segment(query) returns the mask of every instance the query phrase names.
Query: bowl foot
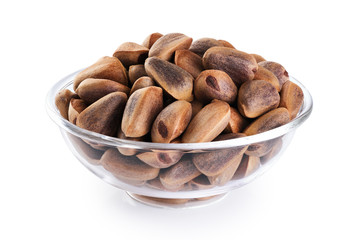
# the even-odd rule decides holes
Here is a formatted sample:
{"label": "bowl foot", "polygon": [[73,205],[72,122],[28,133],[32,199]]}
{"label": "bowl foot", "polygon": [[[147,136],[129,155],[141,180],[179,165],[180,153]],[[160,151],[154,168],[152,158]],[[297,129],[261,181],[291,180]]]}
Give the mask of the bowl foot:
{"label": "bowl foot", "polygon": [[143,204],[154,207],[164,208],[179,209],[194,208],[208,206],[212,204],[216,203],[222,200],[228,194],[226,193],[212,196],[197,198],[162,198],[152,197],[126,192],[131,198]]}

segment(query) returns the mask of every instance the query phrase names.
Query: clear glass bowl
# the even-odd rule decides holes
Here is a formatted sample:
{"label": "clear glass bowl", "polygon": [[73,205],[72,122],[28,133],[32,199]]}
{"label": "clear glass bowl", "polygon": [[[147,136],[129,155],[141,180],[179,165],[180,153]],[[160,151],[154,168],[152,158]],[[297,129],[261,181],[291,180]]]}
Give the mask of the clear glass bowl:
{"label": "clear glass bowl", "polygon": [[[80,128],[66,120],[61,116],[55,105],[55,96],[62,88],[72,90],[73,80],[78,71],[64,78],[55,84],[48,93],[46,101],[46,108],[50,117],[58,126],[68,146],[79,161],[89,170],[106,182],[125,191],[133,198],[148,205],[179,208],[205,205],[218,200],[231,190],[236,189],[250,182],[268,170],[283,153],[291,141],[297,128],[310,116],[313,104],[311,95],[301,83],[292,77],[289,79],[302,88],[304,95],[304,102],[296,118],[287,124],[263,133],[247,137],[207,143],[174,143],[166,144],[125,140],[96,133]],[[193,161],[196,157],[202,161],[217,162],[223,173],[218,173],[210,177],[200,173],[194,168]],[[164,164],[172,159],[179,159],[177,166],[169,173],[172,166],[160,169],[150,167],[138,158],[150,161],[159,161]],[[115,158],[108,161],[99,161],[106,151],[108,158]],[[245,154],[241,155],[247,147]]]}

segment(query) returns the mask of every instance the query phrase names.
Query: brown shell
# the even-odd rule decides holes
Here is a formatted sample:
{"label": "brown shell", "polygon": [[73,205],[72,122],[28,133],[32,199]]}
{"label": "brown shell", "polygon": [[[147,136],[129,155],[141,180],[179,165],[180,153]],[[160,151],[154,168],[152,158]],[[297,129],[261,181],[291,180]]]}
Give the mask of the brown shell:
{"label": "brown shell", "polygon": [[189,185],[190,189],[193,190],[197,190],[208,189],[214,186],[210,183],[210,182],[207,176],[203,174],[202,174],[188,182],[187,185]]}
{"label": "brown shell", "polygon": [[242,157],[238,157],[233,161],[229,162],[222,172],[216,175],[212,176],[208,176],[208,178],[211,184],[217,186],[222,186],[229,182],[233,177],[236,171],[239,166],[242,159]]}
{"label": "brown shell", "polygon": [[260,55],[256,54],[249,54],[251,55],[256,59],[257,63],[264,61],[265,61],[267,60]]}
{"label": "brown shell", "polygon": [[224,46],[222,42],[212,38],[201,38],[193,42],[189,49],[189,50],[193,52],[201,57],[203,57],[204,54],[209,48],[217,46]]}
{"label": "brown shell", "polygon": [[269,111],[278,107],[280,100],[280,96],[278,92],[274,86],[270,83],[264,80],[251,80],[253,81],[248,81],[241,85],[238,95],[237,106],[240,113],[244,116],[250,118],[255,118]]}
{"label": "brown shell", "polygon": [[79,114],[76,121],[76,125],[87,130],[110,136],[114,136],[116,133],[121,121],[121,116],[127,100],[127,95],[122,92],[113,92],[101,98],[89,106]]}
{"label": "brown shell", "polygon": [[[144,142],[147,141],[146,136],[138,137],[135,138],[131,137],[126,137],[124,133],[122,131],[120,126],[118,129],[117,136],[118,138],[127,140],[136,141],[140,141]],[[136,148],[122,147],[117,147],[118,151],[123,155],[128,156],[132,156],[139,152],[138,151]]]}
{"label": "brown shell", "polygon": [[191,104],[188,102],[183,100],[179,100],[172,103],[165,108],[159,113],[154,122],[152,128],[151,134],[152,142],[163,143],[168,143],[181,135],[188,125],[191,119],[192,111]]}
{"label": "brown shell", "polygon": [[223,40],[219,39],[218,42],[220,42],[224,47],[228,47],[231,48],[236,49],[231,43],[225,40]]}
{"label": "brown shell", "polygon": [[259,66],[261,66],[267,69],[273,73],[278,79],[280,87],[280,89],[282,88],[283,84],[289,80],[289,75],[285,68],[280,64],[275,62],[269,61],[261,61],[263,62],[259,62]]}
{"label": "brown shell", "polygon": [[131,89],[130,94],[130,95],[137,90],[143,88],[153,86],[155,86],[155,83],[153,79],[147,76],[143,76],[143,77],[138,78],[134,83]]}
{"label": "brown shell", "polygon": [[159,173],[159,168],[154,168],[133,157],[129,157],[121,155],[116,148],[110,148],[103,154],[100,160],[101,165],[108,171],[112,173],[113,175],[122,179],[127,179],[131,180],[144,181],[156,178]]}
{"label": "brown shell", "polygon": [[[220,174],[230,165],[235,161],[241,160],[242,157],[248,146],[240,146],[238,147],[211,151],[203,153],[198,153],[193,155],[193,161],[195,165],[199,170],[201,172],[207,176],[216,176]],[[247,136],[244,134],[239,133],[237,134],[227,134],[217,139],[219,140],[225,140],[237,138]]]}
{"label": "brown shell", "polygon": [[198,76],[194,82],[194,92],[196,99],[204,103],[208,103],[215,99],[221,100],[226,102],[230,104],[235,102],[237,96],[238,90],[236,86],[228,74],[220,70],[205,70]]}
{"label": "brown shell", "polygon": [[193,119],[198,112],[204,107],[204,104],[201,102],[195,99],[192,102],[191,100],[192,114],[191,119]]}
{"label": "brown shell", "polygon": [[234,175],[233,179],[240,179],[248,176],[255,172],[260,166],[260,159],[259,157],[251,156],[244,154],[243,159],[242,159],[240,164]]}
{"label": "brown shell", "polygon": [[249,119],[246,118],[241,115],[238,110],[233,107],[230,107],[230,118],[229,122],[227,126],[224,130],[225,133],[240,133],[248,124],[249,126]]}
{"label": "brown shell", "polygon": [[190,73],[172,63],[168,62],[156,57],[149,57],[145,62],[145,69],[148,75],[154,79],[166,92],[176,99],[181,100],[191,101],[193,98],[192,92],[193,90],[193,83],[194,79]]}
{"label": "brown shell", "polygon": [[199,111],[193,119],[192,119],[182,137],[182,142],[185,143],[208,142],[212,141],[214,139],[224,130],[228,123],[230,118],[230,107],[228,103],[218,100],[220,101],[213,102],[207,105]]}
{"label": "brown shell", "polygon": [[147,74],[145,70],[144,64],[139,64],[135,65],[131,65],[129,68],[128,74],[129,76],[129,80],[131,84],[131,85],[139,78],[145,76],[147,76]]}
{"label": "brown shell", "polygon": [[74,146],[77,152],[92,165],[99,165],[100,163],[100,159],[104,152],[104,151],[99,150],[92,147],[87,143],[80,138],[75,136],[75,135],[69,133],[66,135],[70,138],[69,139]]}
{"label": "brown shell", "polygon": [[184,157],[177,163],[169,168],[163,170],[160,174],[160,180],[163,185],[166,189],[176,189],[180,186],[186,183],[195,178],[201,174],[198,169],[194,165],[192,160],[191,155],[184,155]]}
{"label": "brown shell", "polygon": [[179,151],[169,151],[163,150],[155,151],[156,150],[149,152],[142,152],[137,154],[136,157],[138,158],[145,163],[153,167],[158,168],[166,168],[171,166],[175,164],[180,160],[183,155],[183,153]]}
{"label": "brown shell", "polygon": [[174,63],[188,72],[195,78],[203,71],[202,58],[196,54],[188,50],[177,50],[175,53]]}
{"label": "brown shell", "polygon": [[253,56],[244,52],[235,49],[224,47],[212,47],[206,51],[203,57],[203,65],[205,69],[214,69],[221,70],[225,72],[229,75],[236,85],[239,86],[246,81],[253,79],[258,68],[257,62]]}
{"label": "brown shell", "polygon": [[122,130],[127,137],[139,137],[143,136],[148,133],[151,129],[152,124],[154,120],[163,107],[163,96],[162,89],[158,87],[152,86],[137,90],[130,96],[125,108],[122,120],[121,127]]}
{"label": "brown shell", "polygon": [[117,48],[113,54],[113,56],[119,59],[123,65],[127,68],[131,65],[141,64],[144,63],[144,62],[148,55],[149,49],[143,46],[133,42],[127,42],[123,43]]}
{"label": "brown shell", "polygon": [[161,37],[164,36],[160,33],[156,32],[157,33],[153,33],[147,36],[143,42],[143,44],[142,45],[147,48],[150,49],[155,42]]}
{"label": "brown shell", "polygon": [[110,93],[115,92],[124,92],[128,96],[130,92],[130,88],[124,85],[114,81],[105,79],[99,79],[89,78],[84,80],[79,84],[79,85],[76,90],[76,92],[79,96],[82,99],[88,104],[90,104],[105,96]]}
{"label": "brown shell", "polygon": [[260,158],[261,164],[264,165],[271,161],[271,160],[279,154],[283,146],[283,142],[281,138],[279,138],[274,145],[270,151],[265,155]]}
{"label": "brown shell", "polygon": [[264,80],[270,83],[276,88],[279,93],[280,91],[280,86],[278,78],[270,71],[267,69],[261,66],[258,66],[258,71],[255,73],[254,80]]}
{"label": "brown shell", "polygon": [[61,115],[64,119],[68,120],[68,115],[70,100],[76,96],[76,94],[67,89],[63,89],[56,94],[55,99],[55,104],[59,111]]}
{"label": "brown shell", "polygon": [[166,61],[170,61],[173,57],[174,54],[176,50],[184,49],[188,49],[190,46],[192,42],[192,38],[189,37],[181,33],[171,33],[163,36],[158,39],[152,46],[149,51],[149,57],[157,57],[161,59]]}
{"label": "brown shell", "polygon": [[77,99],[73,98],[74,99],[71,99],[69,106],[68,117],[69,122],[76,124],[76,121],[78,116],[82,111],[88,107],[88,106],[85,102],[85,101],[81,99]]}
{"label": "brown shell", "polygon": [[245,134],[249,135],[253,135],[267,131],[283,125],[289,122],[290,122],[290,116],[288,110],[285,108],[282,107],[272,110],[265,114],[261,116],[251,123],[244,131]]}
{"label": "brown shell", "polygon": [[290,81],[286,81],[288,82],[285,82],[280,93],[280,107],[284,107],[289,111],[290,115],[290,119],[294,119],[298,113],[301,107],[303,102],[304,96],[302,89],[296,84]]}
{"label": "brown shell", "polygon": [[276,146],[276,144],[278,140],[276,137],[275,139],[271,139],[266,141],[254,143],[250,145],[245,153],[250,156],[262,157],[269,153],[272,149],[275,144]]}
{"label": "brown shell", "polygon": [[73,89],[76,90],[80,83],[84,80],[88,78],[96,78],[112,80],[120,83],[126,86],[128,85],[128,81],[127,74],[126,70],[122,63],[115,57],[110,57],[106,56],[101,58],[96,62],[92,65],[83,70],[75,76],[73,85]]}

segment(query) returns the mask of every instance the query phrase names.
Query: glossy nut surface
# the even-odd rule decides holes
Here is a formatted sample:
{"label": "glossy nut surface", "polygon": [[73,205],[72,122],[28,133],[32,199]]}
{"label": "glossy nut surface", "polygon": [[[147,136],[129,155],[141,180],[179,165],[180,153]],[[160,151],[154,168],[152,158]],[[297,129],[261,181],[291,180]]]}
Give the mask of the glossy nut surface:
{"label": "glossy nut surface", "polygon": [[240,88],[238,95],[237,104],[239,112],[244,116],[250,118],[255,118],[269,111],[278,107],[280,100],[280,96],[278,92],[274,86],[270,83],[264,80],[254,80],[245,82]]}
{"label": "glossy nut surface", "polygon": [[127,86],[128,82],[128,79],[126,70],[122,63],[115,57],[110,57],[106,56],[101,58],[96,62],[92,65],[83,70],[75,76],[73,85],[73,89],[76,90],[79,84],[84,80],[88,78],[98,78],[112,80],[120,83]]}
{"label": "glossy nut surface", "polygon": [[246,81],[253,79],[258,68],[257,62],[253,56],[244,52],[235,49],[224,47],[212,47],[206,51],[203,57],[203,65],[205,69],[214,69],[221,70],[225,72],[229,75],[236,85],[239,86]]}
{"label": "glossy nut surface", "polygon": [[162,89],[158,87],[152,86],[137,90],[130,96],[125,107],[124,113],[122,118],[121,127],[122,130],[127,137],[139,137],[143,136],[148,133],[151,129],[152,124],[158,113],[162,110],[163,106],[163,98]]}

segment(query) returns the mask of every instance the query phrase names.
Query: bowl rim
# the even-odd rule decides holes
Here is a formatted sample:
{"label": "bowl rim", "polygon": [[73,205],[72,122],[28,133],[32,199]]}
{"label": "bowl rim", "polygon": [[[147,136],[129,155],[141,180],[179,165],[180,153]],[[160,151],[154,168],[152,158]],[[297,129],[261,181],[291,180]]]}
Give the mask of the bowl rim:
{"label": "bowl rim", "polygon": [[302,89],[304,96],[303,103],[296,117],[286,124],[265,132],[245,137],[219,141],[214,142],[192,143],[162,143],[144,142],[122,139],[101,134],[83,129],[63,118],[60,113],[55,104],[55,96],[60,90],[67,89],[72,86],[74,77],[83,69],[81,69],[66,76],[52,86],[48,92],[46,98],[46,110],[51,119],[62,129],[78,137],[97,144],[123,148],[162,150],[179,150],[183,151],[206,150],[212,150],[235,147],[242,146],[265,141],[279,137],[299,127],[311,114],[313,106],[313,100],[310,93],[303,84],[290,75],[290,80],[296,84]]}

